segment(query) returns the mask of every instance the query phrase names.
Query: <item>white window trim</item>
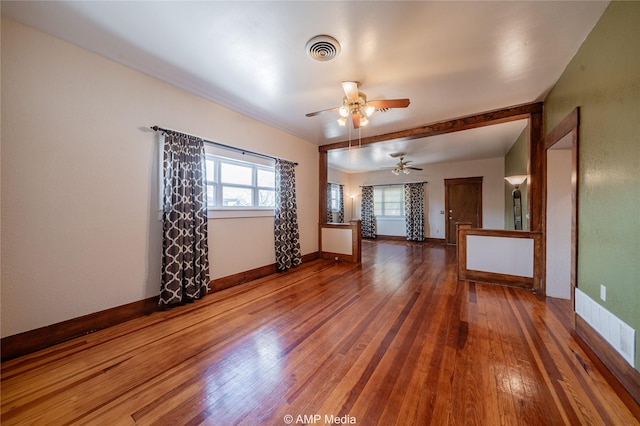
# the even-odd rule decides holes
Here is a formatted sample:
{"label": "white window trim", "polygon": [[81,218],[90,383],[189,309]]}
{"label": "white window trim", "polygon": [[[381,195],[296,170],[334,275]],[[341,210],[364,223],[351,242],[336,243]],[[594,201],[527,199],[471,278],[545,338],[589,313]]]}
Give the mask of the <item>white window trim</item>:
{"label": "white window trim", "polygon": [[[252,218],[261,217],[275,217],[275,207],[246,207],[242,208],[235,206],[217,206],[207,208],[207,215],[208,219]],[[158,134],[158,220],[162,220],[163,216],[164,183],[163,168],[164,144],[164,134],[160,132]],[[271,164],[259,162],[248,162],[244,161],[244,163],[253,165],[259,168],[269,169]],[[213,156],[225,158],[220,148],[214,148],[218,151],[215,155],[210,152],[206,152],[206,157]],[[230,162],[235,162],[242,163],[243,161],[232,158],[229,158]],[[205,147],[205,151],[210,151],[209,147]]]}
{"label": "white window trim", "polygon": [[[400,187],[402,195],[402,204],[401,209],[403,213],[402,215],[375,215],[376,219],[388,221],[404,221],[406,218],[406,214],[404,204],[404,192]],[[389,188],[394,188],[401,185],[394,185]],[[378,189],[383,191],[388,188],[382,188]],[[374,203],[374,211],[376,210],[375,205],[375,200]],[[373,191],[376,191],[375,187]],[[374,195],[375,198],[375,192]]]}
{"label": "white window trim", "polygon": [[[339,190],[340,184],[332,183],[330,183],[331,187],[331,189],[330,194],[333,195],[334,186],[336,188],[337,196],[335,199],[338,205],[339,206],[334,209],[332,206],[331,211],[333,213],[337,213],[340,211],[339,207],[340,203],[339,194]],[[330,203],[333,207],[333,202],[334,198],[330,196]]]}
{"label": "white window trim", "polygon": [[[216,198],[216,202],[222,203],[222,187],[229,187],[245,189],[251,189],[253,192],[252,206],[225,206],[220,204],[212,206],[208,204],[208,211],[249,211],[253,210],[258,211],[273,211],[275,207],[262,206],[257,206],[259,199],[259,191],[264,190],[275,191],[275,187],[271,187],[259,186],[257,180],[257,175],[259,170],[274,172],[273,167],[246,161],[238,160],[218,155],[206,154],[206,161],[214,161],[216,165],[215,170],[216,176],[212,179],[207,175],[207,186],[214,184]],[[252,170],[252,185],[229,183],[225,183],[221,182],[221,169],[220,164],[228,164],[251,168]]]}
{"label": "white window trim", "polygon": [[210,219],[221,219],[244,218],[269,217],[275,217],[275,210],[272,208],[252,209],[221,208],[214,209],[207,209],[207,217]]}
{"label": "white window trim", "polygon": [[404,216],[375,216],[376,220],[389,221],[405,221],[406,219],[406,215],[402,215]]}

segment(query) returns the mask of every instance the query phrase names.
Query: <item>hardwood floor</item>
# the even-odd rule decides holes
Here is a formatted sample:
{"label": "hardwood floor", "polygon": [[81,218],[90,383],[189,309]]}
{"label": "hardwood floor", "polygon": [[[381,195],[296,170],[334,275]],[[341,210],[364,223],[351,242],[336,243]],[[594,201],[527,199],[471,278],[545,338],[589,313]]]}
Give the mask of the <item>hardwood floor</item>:
{"label": "hardwood floor", "polygon": [[539,297],[524,290],[456,281],[455,249],[436,245],[392,241],[376,242],[364,241],[362,265],[316,260],[283,274],[276,274],[207,296],[197,303],[144,317],[2,364],[2,424],[215,425],[265,425],[342,423],[364,425],[564,425],[639,425],[637,407],[627,407],[574,339],[570,329],[569,302]]}

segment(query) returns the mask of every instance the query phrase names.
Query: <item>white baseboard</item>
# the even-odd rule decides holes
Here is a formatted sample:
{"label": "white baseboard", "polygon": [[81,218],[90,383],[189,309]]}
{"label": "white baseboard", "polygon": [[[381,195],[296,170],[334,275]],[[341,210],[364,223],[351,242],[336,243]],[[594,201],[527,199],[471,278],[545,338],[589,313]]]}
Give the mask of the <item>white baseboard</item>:
{"label": "white baseboard", "polygon": [[576,287],[575,292],[575,309],[578,314],[612,346],[616,349],[623,358],[633,367],[635,367],[635,330],[592,299]]}

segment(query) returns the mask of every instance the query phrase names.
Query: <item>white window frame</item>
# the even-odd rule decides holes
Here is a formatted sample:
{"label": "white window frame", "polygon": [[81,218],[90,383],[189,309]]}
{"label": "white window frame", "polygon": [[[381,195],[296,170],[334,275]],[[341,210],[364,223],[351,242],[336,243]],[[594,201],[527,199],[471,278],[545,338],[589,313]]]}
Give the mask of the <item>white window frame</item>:
{"label": "white window frame", "polygon": [[[275,187],[261,186],[258,183],[258,174],[259,170],[275,173],[275,167],[247,161],[238,160],[218,155],[206,154],[206,159],[207,163],[213,163],[214,176],[206,176],[206,183],[208,188],[213,186],[214,200],[208,200],[208,212],[223,211],[264,211],[273,213],[275,206],[259,206],[260,199],[259,194],[261,190],[273,191],[275,201]],[[221,174],[222,164],[227,164],[245,167],[251,169],[252,181],[251,185],[221,182]],[[252,204],[249,206],[227,206],[223,205],[223,187],[233,188],[250,189],[252,192]]]}
{"label": "white window frame", "polygon": [[[332,213],[336,213],[340,211],[340,184],[330,183],[330,200],[331,211]],[[335,203],[335,207],[334,209],[334,205]]]}
{"label": "white window frame", "polygon": [[[394,220],[392,219],[400,220],[405,218],[405,207],[404,190],[403,186],[397,186],[393,186],[385,187],[374,187],[374,208],[375,214],[377,218]],[[387,214],[386,215],[384,197],[385,199],[385,193],[391,190],[400,191],[401,197],[400,207],[401,215]],[[382,203],[376,201],[376,193],[381,193]],[[378,214],[379,211],[382,214]]]}
{"label": "white window frame", "polygon": [[[273,217],[275,214],[275,207],[250,207],[228,206],[212,206],[208,203],[207,210],[209,219],[241,218],[262,217]],[[247,157],[243,154],[226,149],[215,147],[205,146],[206,156],[205,160],[211,156],[225,158],[228,160],[251,165],[257,168],[261,168],[266,170],[275,171],[275,165],[274,161],[256,157],[256,162],[241,160]],[[163,212],[164,185],[163,180],[164,135],[160,133],[158,139],[158,220],[162,220]],[[206,177],[208,185],[210,181],[208,176]],[[261,189],[266,189],[263,187],[257,187]],[[257,172],[253,172],[257,177]]]}

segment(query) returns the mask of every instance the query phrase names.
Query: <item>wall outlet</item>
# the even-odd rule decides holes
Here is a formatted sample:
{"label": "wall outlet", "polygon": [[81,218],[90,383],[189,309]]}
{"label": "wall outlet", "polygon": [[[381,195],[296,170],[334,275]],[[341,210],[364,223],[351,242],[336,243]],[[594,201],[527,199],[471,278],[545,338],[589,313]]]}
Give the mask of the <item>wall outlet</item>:
{"label": "wall outlet", "polygon": [[604,301],[606,301],[606,286],[602,285],[600,285],[600,298]]}

